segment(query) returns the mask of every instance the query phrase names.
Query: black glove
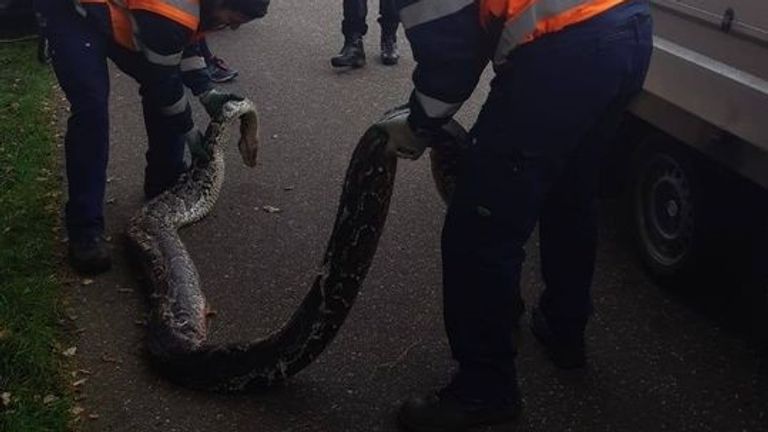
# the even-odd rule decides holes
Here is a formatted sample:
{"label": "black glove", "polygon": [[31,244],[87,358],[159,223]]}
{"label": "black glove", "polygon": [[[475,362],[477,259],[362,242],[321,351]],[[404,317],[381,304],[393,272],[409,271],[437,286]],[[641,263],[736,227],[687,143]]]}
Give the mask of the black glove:
{"label": "black glove", "polygon": [[220,116],[224,105],[230,101],[241,101],[245,99],[240,96],[233,94],[220,91],[214,88],[205,92],[198,97],[200,101],[211,118],[216,118]]}

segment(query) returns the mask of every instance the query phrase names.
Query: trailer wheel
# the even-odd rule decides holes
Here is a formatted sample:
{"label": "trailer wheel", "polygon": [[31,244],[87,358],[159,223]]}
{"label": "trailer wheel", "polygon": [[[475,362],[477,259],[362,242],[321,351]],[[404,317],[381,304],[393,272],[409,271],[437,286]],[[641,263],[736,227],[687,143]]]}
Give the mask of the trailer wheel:
{"label": "trailer wheel", "polygon": [[704,249],[705,235],[704,223],[706,210],[702,198],[702,185],[698,182],[693,164],[684,154],[671,147],[659,145],[652,141],[641,144],[637,152],[631,197],[632,201],[632,223],[639,252],[644,263],[653,276],[666,285],[675,287],[688,281],[694,275],[701,253]]}

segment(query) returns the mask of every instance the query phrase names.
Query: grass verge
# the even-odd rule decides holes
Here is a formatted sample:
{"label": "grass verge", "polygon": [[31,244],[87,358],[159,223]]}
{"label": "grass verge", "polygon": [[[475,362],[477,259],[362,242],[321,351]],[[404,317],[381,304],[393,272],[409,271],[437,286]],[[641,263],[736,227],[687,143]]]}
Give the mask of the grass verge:
{"label": "grass verge", "polygon": [[54,141],[53,78],[49,68],[36,61],[36,41],[24,43],[0,44],[0,431],[65,431],[69,428],[71,400],[63,378],[64,362],[59,344],[65,335],[61,322],[60,284],[57,277],[56,230],[60,188]]}

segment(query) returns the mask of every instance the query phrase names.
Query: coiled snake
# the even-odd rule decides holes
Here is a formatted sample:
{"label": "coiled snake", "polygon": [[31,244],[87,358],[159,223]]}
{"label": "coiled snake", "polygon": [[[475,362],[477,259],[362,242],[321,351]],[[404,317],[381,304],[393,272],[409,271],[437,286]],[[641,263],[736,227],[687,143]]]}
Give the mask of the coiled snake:
{"label": "coiled snake", "polygon": [[[374,126],[364,134],[353,153],[346,175],[334,226],[323,260],[311,287],[298,308],[283,326],[263,339],[249,342],[214,345],[206,343],[206,320],[207,306],[194,264],[177,233],[178,228],[203,218],[213,207],[221,189],[224,178],[223,146],[227,139],[229,126],[236,119],[241,118],[240,152],[245,163],[252,167],[256,164],[258,122],[255,107],[250,100],[227,102],[221,116],[210,123],[205,135],[205,142],[212,155],[208,161],[197,160],[172,188],[150,201],[132,218],[127,231],[128,244],[138,258],[149,281],[150,314],[148,322],[148,345],[150,354],[161,372],[174,382],[193,388],[224,392],[244,392],[280,383],[312,362],[332,340],[346,318],[374,257],[387,215],[395,177],[397,159],[384,131]],[[437,152],[432,150],[433,177],[444,200],[450,196],[458,159],[454,152]]]}

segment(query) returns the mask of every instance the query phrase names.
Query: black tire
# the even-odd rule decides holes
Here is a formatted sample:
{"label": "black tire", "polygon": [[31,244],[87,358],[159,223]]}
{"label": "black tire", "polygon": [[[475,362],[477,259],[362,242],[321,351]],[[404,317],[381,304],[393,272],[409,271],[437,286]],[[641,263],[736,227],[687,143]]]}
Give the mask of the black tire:
{"label": "black tire", "polygon": [[680,288],[702,279],[701,268],[709,246],[708,207],[704,185],[700,178],[695,162],[676,147],[675,143],[659,134],[650,133],[640,145],[635,153],[632,181],[630,190],[632,227],[639,255],[648,270],[656,280],[668,288]]}

